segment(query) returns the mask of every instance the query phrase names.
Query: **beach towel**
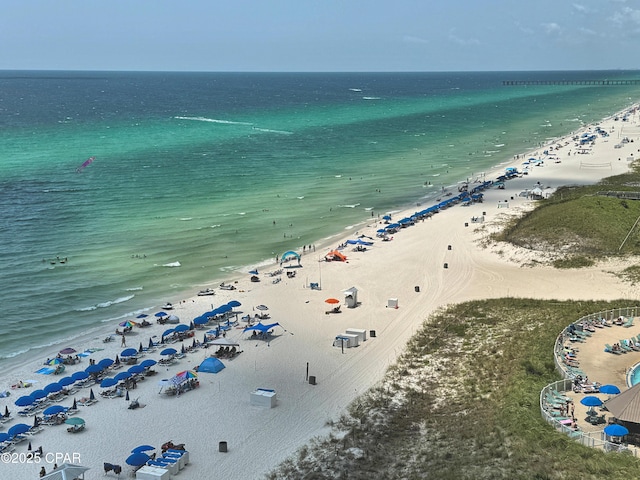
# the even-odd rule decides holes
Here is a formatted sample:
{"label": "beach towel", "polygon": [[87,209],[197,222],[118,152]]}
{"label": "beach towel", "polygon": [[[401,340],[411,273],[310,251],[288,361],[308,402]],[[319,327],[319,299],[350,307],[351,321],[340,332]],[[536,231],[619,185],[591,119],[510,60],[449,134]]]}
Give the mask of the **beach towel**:
{"label": "beach towel", "polygon": [[35,373],[48,375],[53,373],[56,370],[53,368],[48,367],[44,367],[35,372]]}

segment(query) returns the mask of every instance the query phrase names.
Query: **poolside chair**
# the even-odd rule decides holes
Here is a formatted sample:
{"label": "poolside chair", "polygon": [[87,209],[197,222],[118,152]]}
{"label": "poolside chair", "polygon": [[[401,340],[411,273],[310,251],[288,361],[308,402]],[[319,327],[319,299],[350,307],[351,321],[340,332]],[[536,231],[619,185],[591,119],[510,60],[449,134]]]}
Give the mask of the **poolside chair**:
{"label": "poolside chair", "polygon": [[562,401],[567,401],[571,399],[565,395],[554,389],[550,391],[550,392],[552,396]]}

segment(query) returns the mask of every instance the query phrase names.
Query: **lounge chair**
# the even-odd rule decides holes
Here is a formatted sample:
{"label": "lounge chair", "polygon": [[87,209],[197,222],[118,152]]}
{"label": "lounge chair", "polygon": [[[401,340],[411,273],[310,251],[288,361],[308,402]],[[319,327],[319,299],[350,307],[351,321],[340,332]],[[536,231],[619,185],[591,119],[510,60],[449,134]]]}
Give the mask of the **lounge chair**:
{"label": "lounge chair", "polygon": [[633,326],[634,318],[635,317],[629,317],[623,324],[622,326],[626,328]]}
{"label": "lounge chair", "polygon": [[610,345],[609,344],[605,344],[605,352],[614,354],[619,355],[622,353],[622,352],[616,349],[615,349]]}
{"label": "lounge chair", "polygon": [[627,346],[624,340],[619,340],[619,344],[621,349],[625,352],[630,352],[634,350]]}

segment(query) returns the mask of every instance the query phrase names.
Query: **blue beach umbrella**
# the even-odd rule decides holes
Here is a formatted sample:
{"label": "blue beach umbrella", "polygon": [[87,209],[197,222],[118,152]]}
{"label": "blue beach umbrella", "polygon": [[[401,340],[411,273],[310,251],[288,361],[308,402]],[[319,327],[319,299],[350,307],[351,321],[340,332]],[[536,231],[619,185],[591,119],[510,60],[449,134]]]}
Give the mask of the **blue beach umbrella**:
{"label": "blue beach umbrella", "polygon": [[604,433],[609,436],[616,437],[622,437],[629,434],[629,430],[625,427],[621,425],[617,424],[611,424],[604,428]]}
{"label": "blue beach umbrella", "polygon": [[259,273],[257,269],[255,269],[248,272],[251,275],[258,275]]}
{"label": "blue beach umbrella", "polygon": [[131,453],[143,453],[149,451],[155,450],[156,448],[152,446],[148,445],[141,445],[132,449]]}
{"label": "blue beach umbrella", "polygon": [[223,304],[225,305],[222,305],[215,310],[213,311],[217,311],[216,310],[220,313],[226,313],[232,311],[233,307],[228,304]]}
{"label": "blue beach umbrella", "polygon": [[99,373],[104,369],[97,364],[93,364],[95,365],[89,365],[85,370],[86,373],[89,374],[95,374]]}
{"label": "blue beach umbrella", "polygon": [[79,372],[74,372],[70,377],[74,379],[74,381],[79,381],[87,379],[89,375],[87,372],[83,371],[77,371]]}
{"label": "blue beach umbrella", "polygon": [[31,405],[35,402],[36,399],[31,395],[26,395],[18,398],[14,403],[16,406],[23,407]]}
{"label": "blue beach umbrella", "polygon": [[0,443],[6,442],[7,441],[11,439],[11,436],[7,433],[4,432],[0,433]]}
{"label": "blue beach umbrella", "polygon": [[185,324],[178,324],[174,329],[175,332],[184,332],[189,330],[189,326]]}
{"label": "blue beach umbrella", "polygon": [[31,396],[37,400],[43,398],[47,396],[48,394],[45,390],[41,389],[37,390],[36,390],[31,393]]}
{"label": "blue beach umbrella", "polygon": [[161,312],[157,312],[155,315],[155,317],[163,317],[169,315],[166,312],[162,311]]}
{"label": "blue beach umbrella", "polygon": [[203,315],[203,316],[196,317],[193,321],[194,324],[197,325],[203,325],[208,323],[209,322],[209,318]]}
{"label": "blue beach umbrella", "polygon": [[103,369],[105,369],[111,366],[114,362],[115,361],[109,358],[104,358],[97,363],[97,365]]}
{"label": "blue beach umbrella", "polygon": [[42,413],[46,416],[55,415],[59,413],[63,412],[67,409],[66,408],[60,405],[53,405],[51,406],[46,408]]}
{"label": "blue beach umbrella", "polygon": [[143,452],[137,452],[130,455],[126,460],[127,464],[135,467],[137,466],[141,466],[145,464],[150,460],[150,456]]}
{"label": "blue beach umbrella", "polygon": [[160,355],[164,356],[167,355],[173,355],[177,354],[177,350],[173,348],[166,348],[160,352]]}
{"label": "blue beach umbrella", "polygon": [[114,378],[106,378],[100,383],[100,387],[103,388],[108,388],[113,386],[117,384],[118,382],[119,381]]}
{"label": "blue beach umbrella", "polygon": [[170,335],[174,333],[174,329],[172,328],[165,330],[162,335],[162,337],[164,337]]}
{"label": "blue beach umbrella", "polygon": [[145,371],[145,367],[140,364],[137,365],[134,365],[127,370],[129,373],[134,374],[139,374]]}
{"label": "blue beach umbrella", "polygon": [[147,359],[143,361],[139,364],[145,368],[149,368],[157,364],[157,363],[155,360],[151,359]]}
{"label": "blue beach umbrella", "polygon": [[236,300],[232,300],[228,302],[227,305],[231,306],[233,308],[240,307],[241,305],[242,304],[238,301]]}
{"label": "blue beach umbrella", "polygon": [[125,371],[117,374],[114,378],[117,382],[118,381],[124,380],[132,376],[131,372]]}
{"label": "blue beach umbrella", "polygon": [[591,407],[601,406],[603,402],[602,401],[602,400],[597,397],[593,396],[584,396],[580,401],[581,404],[586,406]]}
{"label": "blue beach umbrella", "polygon": [[11,427],[7,432],[11,437],[18,435],[23,434],[27,432],[31,429],[31,426],[23,423],[19,423]]}
{"label": "blue beach umbrella", "polygon": [[144,314],[139,314],[136,318],[140,319],[144,319],[144,318],[148,317],[148,315],[143,313]]}
{"label": "blue beach umbrella", "polygon": [[61,391],[63,388],[63,386],[56,382],[57,383],[52,383],[45,386],[43,389],[45,391],[49,394]]}
{"label": "blue beach umbrella", "polygon": [[133,348],[128,348],[124,350],[120,353],[121,358],[122,357],[126,357],[133,356],[137,355],[138,352],[137,349]]}
{"label": "blue beach umbrella", "polygon": [[619,394],[620,390],[617,386],[613,385],[604,385],[599,388],[600,393],[611,395]]}
{"label": "blue beach umbrella", "polygon": [[64,377],[59,380],[58,383],[64,387],[68,386],[74,383],[76,381],[70,376],[66,376],[68,377]]}

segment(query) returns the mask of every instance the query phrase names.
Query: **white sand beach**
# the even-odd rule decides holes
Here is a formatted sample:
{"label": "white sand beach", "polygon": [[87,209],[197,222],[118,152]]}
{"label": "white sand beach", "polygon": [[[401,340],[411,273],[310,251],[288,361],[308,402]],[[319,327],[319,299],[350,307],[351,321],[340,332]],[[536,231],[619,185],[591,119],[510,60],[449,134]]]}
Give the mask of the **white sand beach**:
{"label": "white sand beach", "polygon": [[[87,422],[85,431],[75,434],[67,433],[65,426],[49,426],[29,439],[34,449],[42,445],[47,472],[53,468],[53,463],[73,460],[50,454],[67,454],[91,469],[84,475],[86,479],[103,478],[102,462],[122,465],[126,474],[132,469],[124,463],[133,448],[143,443],[158,447],[168,440],[186,445],[191,463],[175,477],[189,479],[259,479],[312,438],[327,433],[329,420],[337,419],[351,401],[376,383],[403,350],[406,341],[433,311],[448,304],[470,300],[510,296],[549,299],[612,299],[630,297],[633,289],[611,273],[624,268],[614,262],[578,270],[557,270],[550,267],[523,268],[532,255],[509,246],[483,248],[480,241],[508,215],[516,215],[535,206],[535,201],[518,194],[539,185],[545,196],[561,185],[594,183],[603,178],[628,171],[630,158],[640,155],[640,131],[637,112],[624,123],[610,118],[599,124],[609,137],[599,136],[587,153],[579,154],[571,137],[558,140],[502,165],[501,170],[484,174],[484,180],[496,179],[509,164],[520,169],[528,157],[540,158],[545,149],[558,157],[539,166],[529,165],[529,174],[505,182],[505,188],[484,190],[484,201],[467,206],[456,205],[397,233],[386,243],[376,238],[378,221],[358,230],[357,234],[375,238],[374,245],[361,252],[346,248],[347,262],[319,262],[330,249],[350,238],[356,238],[356,232],[347,232],[334,245],[316,245],[315,252],[302,255],[301,268],[284,269],[297,272],[275,284],[266,273],[280,268],[277,264],[260,272],[260,282],[250,282],[247,274],[237,278],[237,291],[216,290],[215,295],[169,299],[175,304],[174,314],[187,324],[197,316],[233,299],[240,301],[239,316],[256,314],[256,305],[268,305],[269,321],[280,323],[269,341],[254,338],[234,326],[225,337],[238,342],[243,353],[231,360],[221,359],[226,368],[217,374],[199,373],[200,387],[176,397],[159,394],[158,381],[196,366],[216,348],[198,349],[169,367],[154,366],[158,374],[141,381],[129,397],[138,398],[143,407],[130,411],[124,398],[101,398],[98,384],[92,387],[99,401],[76,414]],[[14,413],[13,420],[4,424],[3,433],[17,423],[33,424],[33,417],[17,417],[16,398],[57,380],[60,376],[35,374],[47,358],[35,358],[0,376],[0,391],[11,390],[11,397],[0,399],[0,412],[7,406]],[[117,326],[111,325],[101,334],[69,346],[79,351],[98,349],[78,364],[67,367],[64,376],[87,367],[90,359],[113,358],[123,350],[119,338],[107,344],[101,340]],[[42,465],[15,463],[0,465],[1,477],[19,480],[36,479]],[[151,315],[152,327],[136,328],[126,337],[127,347],[147,346],[151,335],[158,339],[167,326],[157,325]],[[348,328],[365,329],[368,339],[356,348],[332,347],[334,338]],[[341,307],[340,314],[327,314],[329,296],[344,300],[344,289],[358,288],[358,308]],[[278,404],[272,409],[250,405],[250,393],[257,388],[275,389]],[[59,402],[66,407],[90,392],[87,388]],[[37,380],[33,387],[10,390],[18,380]],[[27,452],[28,441],[17,444],[15,452]],[[220,441],[227,442],[229,452],[218,452]],[[398,308],[388,308],[388,300],[398,299]],[[471,217],[484,217],[484,223],[471,223]],[[159,350],[143,358],[160,359]],[[306,379],[308,374],[317,377],[315,386]],[[197,330],[195,338],[202,341],[204,330]],[[309,289],[310,283],[319,283],[321,290]],[[620,143],[625,136],[634,142]]]}

